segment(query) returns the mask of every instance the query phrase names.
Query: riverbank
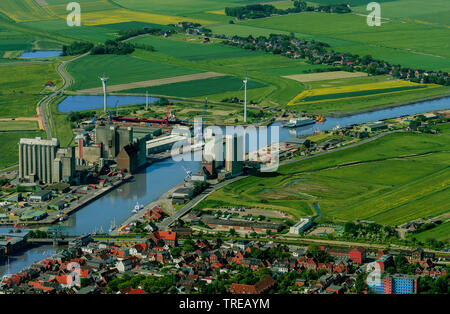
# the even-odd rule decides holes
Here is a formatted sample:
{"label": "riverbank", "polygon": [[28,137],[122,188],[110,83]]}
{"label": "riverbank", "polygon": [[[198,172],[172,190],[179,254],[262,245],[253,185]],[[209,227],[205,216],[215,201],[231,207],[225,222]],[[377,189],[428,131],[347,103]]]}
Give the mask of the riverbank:
{"label": "riverbank", "polygon": [[[361,110],[348,112],[336,113],[327,113],[325,116],[335,118],[341,118],[353,115],[375,112],[382,110],[391,109],[418,103],[443,99],[446,98],[450,98],[450,91],[448,93],[441,95],[422,98],[401,102],[395,103],[388,105],[365,110]],[[314,115],[321,114],[316,112],[306,112],[305,115]]]}
{"label": "riverbank", "polygon": [[121,228],[130,224],[135,221],[142,219],[146,212],[152,208],[156,206],[160,207],[164,212],[170,216],[174,214],[174,209],[171,202],[170,195],[176,190],[183,187],[186,184],[183,182],[168,191],[160,196],[157,200],[151,202],[145,205],[143,209],[127,218],[121,225],[121,226],[109,232],[109,236],[116,236],[120,234],[120,230]]}

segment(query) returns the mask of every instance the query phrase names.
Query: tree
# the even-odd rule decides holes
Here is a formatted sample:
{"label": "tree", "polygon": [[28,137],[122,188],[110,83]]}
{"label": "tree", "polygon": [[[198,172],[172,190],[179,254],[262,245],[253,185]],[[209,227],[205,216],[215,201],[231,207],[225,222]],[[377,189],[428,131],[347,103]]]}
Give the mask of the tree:
{"label": "tree", "polygon": [[302,11],[306,10],[307,6],[307,3],[305,1],[301,1],[297,0],[298,1],[294,1],[294,7],[297,8]]}
{"label": "tree", "polygon": [[236,233],[235,229],[233,228],[232,228],[229,230],[231,235],[234,236]]}
{"label": "tree", "polygon": [[193,252],[195,249],[195,244],[192,239],[188,239],[184,240],[183,248],[185,252]]}
{"label": "tree", "polygon": [[179,257],[182,250],[180,247],[174,247],[170,249],[170,252],[173,257]]}
{"label": "tree", "polygon": [[366,290],[367,286],[365,281],[367,276],[365,273],[361,273],[357,275],[357,278],[355,284],[355,288],[356,292],[360,294],[364,292]]}

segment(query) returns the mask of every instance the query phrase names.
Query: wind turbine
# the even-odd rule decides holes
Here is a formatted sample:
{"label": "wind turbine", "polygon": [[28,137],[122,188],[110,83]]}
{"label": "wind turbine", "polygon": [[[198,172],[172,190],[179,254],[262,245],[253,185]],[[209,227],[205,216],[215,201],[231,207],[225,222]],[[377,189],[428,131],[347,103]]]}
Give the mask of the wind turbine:
{"label": "wind turbine", "polygon": [[106,114],[107,102],[107,83],[109,79],[109,78],[106,77],[105,74],[101,77],[98,78],[102,81],[103,90],[104,94],[104,111]]}
{"label": "wind turbine", "polygon": [[247,71],[246,74],[244,82],[243,80],[244,86],[244,123],[248,122],[247,121],[247,85],[248,81],[247,76]]}

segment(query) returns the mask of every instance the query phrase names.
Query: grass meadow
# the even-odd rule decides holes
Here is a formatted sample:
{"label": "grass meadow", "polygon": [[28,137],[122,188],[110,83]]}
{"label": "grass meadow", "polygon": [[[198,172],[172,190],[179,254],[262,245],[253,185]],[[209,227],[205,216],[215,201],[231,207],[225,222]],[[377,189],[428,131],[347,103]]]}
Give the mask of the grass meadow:
{"label": "grass meadow", "polygon": [[110,78],[109,84],[119,84],[156,79],[182,75],[198,73],[203,71],[190,68],[178,66],[160,62],[135,57],[132,55],[91,55],[73,62],[68,66],[68,70],[75,80],[75,84],[71,86],[71,90],[78,90],[102,86],[99,77],[105,74]]}
{"label": "grass meadow", "polygon": [[[142,88],[122,91],[122,93],[138,93],[142,94],[149,90],[152,94],[183,97],[196,97],[222,93],[232,91],[239,91],[242,87],[243,83],[240,78],[229,76],[222,77],[206,79],[189,81],[163,85],[146,88]],[[264,86],[263,84],[249,80],[248,85],[248,89],[260,88]]]}
{"label": "grass meadow", "polygon": [[358,219],[372,220],[385,224],[395,225],[408,221],[430,215],[438,215],[448,211],[448,206],[443,200],[450,197],[450,171],[448,165],[450,142],[450,132],[439,135],[400,133],[389,135],[370,143],[342,151],[280,167],[277,173],[250,177],[233,183],[214,193],[198,205],[199,209],[224,206],[245,206],[273,210],[280,210],[298,217],[305,215],[315,215],[312,204],[317,203],[325,217],[337,221],[352,221]]}

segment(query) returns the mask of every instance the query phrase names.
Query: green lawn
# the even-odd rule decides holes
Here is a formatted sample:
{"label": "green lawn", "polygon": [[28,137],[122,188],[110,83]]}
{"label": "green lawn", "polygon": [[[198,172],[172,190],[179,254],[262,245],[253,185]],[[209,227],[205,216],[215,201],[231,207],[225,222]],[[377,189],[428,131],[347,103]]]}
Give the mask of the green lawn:
{"label": "green lawn", "polygon": [[231,184],[215,192],[197,207],[202,208],[229,206],[245,206],[285,211],[297,217],[315,214],[311,204],[317,203],[325,217],[339,221],[352,221],[356,219],[366,219],[393,225],[430,215],[438,215],[448,211],[447,200],[450,196],[450,170],[448,166],[450,142],[450,132],[440,135],[435,135],[404,133],[389,135],[370,143],[357,147],[280,167],[278,172],[269,174],[250,177]]}

